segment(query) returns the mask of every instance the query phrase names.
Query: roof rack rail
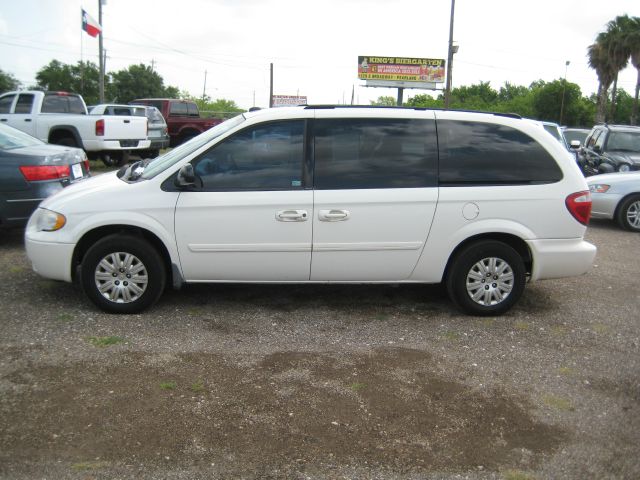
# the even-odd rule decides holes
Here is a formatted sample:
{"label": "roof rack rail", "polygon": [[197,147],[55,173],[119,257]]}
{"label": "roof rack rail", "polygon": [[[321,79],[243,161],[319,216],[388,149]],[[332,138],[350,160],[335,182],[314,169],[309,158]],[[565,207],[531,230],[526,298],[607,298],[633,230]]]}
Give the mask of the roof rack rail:
{"label": "roof rack rail", "polygon": [[394,106],[363,105],[341,105],[321,104],[319,105],[305,105],[304,109],[348,109],[352,108],[379,109],[407,109],[424,111],[424,110],[447,111],[469,113],[476,113],[485,114],[517,119],[523,119],[521,115],[514,113],[502,112],[482,111],[459,109],[449,109],[429,107]]}

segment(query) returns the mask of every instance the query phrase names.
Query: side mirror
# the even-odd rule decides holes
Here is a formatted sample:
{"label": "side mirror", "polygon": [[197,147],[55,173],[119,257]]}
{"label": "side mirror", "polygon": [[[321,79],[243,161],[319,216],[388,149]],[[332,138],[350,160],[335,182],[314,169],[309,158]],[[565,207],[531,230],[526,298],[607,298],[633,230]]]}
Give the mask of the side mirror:
{"label": "side mirror", "polygon": [[181,167],[174,182],[177,187],[181,188],[196,187],[201,186],[201,181],[196,177],[193,166],[190,162]]}
{"label": "side mirror", "polygon": [[570,142],[570,148],[574,150],[578,150],[580,148],[581,144],[582,143],[578,140],[574,140]]}

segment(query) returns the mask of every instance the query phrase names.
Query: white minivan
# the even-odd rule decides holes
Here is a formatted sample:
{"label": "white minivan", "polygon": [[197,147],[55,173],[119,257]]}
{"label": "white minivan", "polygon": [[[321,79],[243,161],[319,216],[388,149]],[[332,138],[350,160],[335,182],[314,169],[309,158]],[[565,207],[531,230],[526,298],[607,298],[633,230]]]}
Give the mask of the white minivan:
{"label": "white minivan", "polygon": [[452,301],[465,312],[476,315],[498,315],[508,310],[522,294],[526,281],[584,274],[593,263],[597,248],[583,239],[592,206],[585,180],[568,151],[538,125],[515,115],[397,108],[308,106],[247,112],[223,123],[156,159],[143,161],[74,185],[45,200],[31,218],[25,232],[26,250],[36,272],[47,278],[80,282],[88,297],[102,310],[120,313],[139,312],[155,303],[167,285],[177,288],[186,283],[220,282],[335,283],[446,283]]}

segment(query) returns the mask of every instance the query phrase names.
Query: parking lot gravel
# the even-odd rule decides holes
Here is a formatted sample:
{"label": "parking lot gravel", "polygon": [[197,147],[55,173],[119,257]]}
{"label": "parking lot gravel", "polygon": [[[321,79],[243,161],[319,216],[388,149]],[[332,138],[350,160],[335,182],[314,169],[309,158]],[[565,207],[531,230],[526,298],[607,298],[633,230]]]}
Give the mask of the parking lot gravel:
{"label": "parking lot gravel", "polygon": [[504,317],[470,318],[457,312],[440,286],[406,285],[200,285],[167,292],[153,309],[135,316],[108,315],[95,309],[73,285],[44,280],[31,271],[19,231],[0,231],[0,479],[307,479],[361,478],[384,479],[640,479],[640,236],[620,230],[612,223],[592,221],[586,237],[599,248],[594,268],[582,277],[529,283],[520,302]]}

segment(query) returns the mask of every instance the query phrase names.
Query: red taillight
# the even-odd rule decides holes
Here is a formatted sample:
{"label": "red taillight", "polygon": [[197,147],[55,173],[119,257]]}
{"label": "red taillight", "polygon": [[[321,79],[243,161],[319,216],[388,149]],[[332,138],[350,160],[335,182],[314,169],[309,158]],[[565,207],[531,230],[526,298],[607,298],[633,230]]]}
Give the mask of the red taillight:
{"label": "red taillight", "polygon": [[96,121],[95,128],[95,135],[98,136],[104,136],[105,132],[105,124],[104,119],[100,119]]}
{"label": "red taillight", "polygon": [[81,162],[84,164],[85,168],[85,172],[88,174],[90,171],[90,163],[88,159]]}
{"label": "red taillight", "polygon": [[569,195],[565,201],[567,208],[574,218],[583,225],[587,225],[589,221],[592,207],[592,199],[589,191],[581,191]]}
{"label": "red taillight", "polygon": [[19,169],[27,181],[37,181],[61,179],[70,177],[70,166],[66,165],[62,165],[60,166],[20,166]]}

